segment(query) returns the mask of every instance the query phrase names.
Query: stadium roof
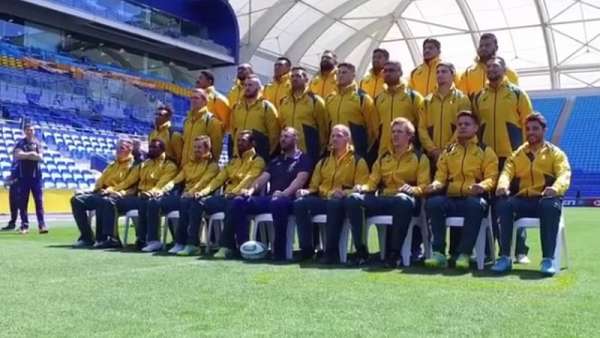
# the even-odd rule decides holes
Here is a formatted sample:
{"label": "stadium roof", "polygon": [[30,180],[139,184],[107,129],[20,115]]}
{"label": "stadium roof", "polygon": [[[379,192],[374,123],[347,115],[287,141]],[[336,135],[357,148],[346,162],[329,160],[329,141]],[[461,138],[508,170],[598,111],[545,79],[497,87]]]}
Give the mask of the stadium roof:
{"label": "stadium roof", "polygon": [[435,37],[442,42],[442,58],[454,63],[459,70],[471,64],[476,54],[475,47],[481,33],[494,32],[499,40],[499,55],[505,58],[509,66],[519,72],[521,85],[527,89],[546,89],[592,87],[600,87],[600,0],[229,0],[237,15],[240,31],[240,60],[255,63],[270,63],[274,56],[285,55],[295,62],[316,70],[321,52],[326,49],[333,49],[340,59],[356,64],[361,74],[368,70],[371,50],[379,46],[390,50],[392,58],[400,60],[406,73],[422,60],[421,49],[422,41],[428,37]]}

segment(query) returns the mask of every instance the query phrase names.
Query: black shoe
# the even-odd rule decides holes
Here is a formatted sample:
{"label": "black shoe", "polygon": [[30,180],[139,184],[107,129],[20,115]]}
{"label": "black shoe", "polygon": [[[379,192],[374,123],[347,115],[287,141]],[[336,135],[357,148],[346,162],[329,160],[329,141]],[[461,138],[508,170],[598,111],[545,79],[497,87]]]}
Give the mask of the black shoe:
{"label": "black shoe", "polygon": [[15,230],[16,226],[14,223],[8,223],[6,226],[1,228],[0,231],[10,231]]}
{"label": "black shoe", "polygon": [[397,268],[399,265],[400,260],[399,255],[397,252],[393,251],[387,254],[385,259],[385,263],[384,263],[387,268]]}
{"label": "black shoe", "polygon": [[353,260],[351,264],[357,266],[364,266],[368,264],[369,255],[367,250],[366,247],[363,247],[358,249]]}
{"label": "black shoe", "polygon": [[135,247],[138,251],[145,247],[148,244],[145,241],[137,240],[135,242]]}
{"label": "black shoe", "polygon": [[325,252],[323,256],[318,260],[319,264],[328,265],[336,264],[337,262],[336,255],[334,254],[329,253]]}
{"label": "black shoe", "polygon": [[310,249],[312,250],[302,250],[300,253],[300,261],[306,261],[313,260],[315,255],[314,253],[314,249]]}
{"label": "black shoe", "polygon": [[94,247],[95,248],[104,249],[108,249],[121,248],[122,246],[121,241],[115,238],[109,237],[107,240],[100,242],[98,247],[97,248],[95,244]]}

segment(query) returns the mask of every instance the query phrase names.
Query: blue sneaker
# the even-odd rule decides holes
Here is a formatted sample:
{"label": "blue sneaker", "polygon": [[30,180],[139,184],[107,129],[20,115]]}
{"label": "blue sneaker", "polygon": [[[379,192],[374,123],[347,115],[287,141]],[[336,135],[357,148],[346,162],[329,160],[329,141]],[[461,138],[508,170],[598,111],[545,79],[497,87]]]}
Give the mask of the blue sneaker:
{"label": "blue sneaker", "polygon": [[512,262],[509,256],[503,256],[499,257],[495,264],[491,267],[491,271],[492,271],[496,273],[506,273],[512,270]]}
{"label": "blue sneaker", "polygon": [[547,258],[543,258],[540,265],[540,269],[541,273],[547,276],[554,276],[557,272],[555,268],[554,269],[553,259]]}

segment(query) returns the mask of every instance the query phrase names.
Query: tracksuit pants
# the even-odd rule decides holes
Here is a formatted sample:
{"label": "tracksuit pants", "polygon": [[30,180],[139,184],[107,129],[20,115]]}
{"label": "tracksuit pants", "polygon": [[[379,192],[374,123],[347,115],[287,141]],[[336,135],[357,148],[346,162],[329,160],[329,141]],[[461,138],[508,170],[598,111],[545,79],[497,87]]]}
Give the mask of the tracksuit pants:
{"label": "tracksuit pants", "polygon": [[[286,248],[288,219],[293,210],[293,199],[289,197],[256,196],[248,197],[238,196],[230,201],[230,211],[226,217],[224,233],[230,234],[235,233],[238,247],[249,238],[248,232],[250,227],[249,220],[249,216],[264,213],[271,213],[275,230],[273,252],[276,259],[286,259]],[[234,242],[230,238],[227,242],[230,249],[235,249],[230,245]]]}
{"label": "tracksuit pants", "polygon": [[[16,226],[17,218],[19,214],[19,190],[16,182],[9,186],[9,197],[10,219],[7,225]],[[27,213],[21,213],[21,224],[27,223]]]}
{"label": "tracksuit pants", "polygon": [[399,253],[408,231],[412,216],[419,214],[420,204],[414,197],[405,194],[389,197],[376,197],[370,193],[366,195],[353,195],[347,198],[345,202],[346,215],[348,216],[352,229],[352,234],[357,252],[360,252],[359,248],[363,248],[366,251],[362,236],[365,225],[366,217],[381,215],[391,215],[393,222],[390,235],[387,238],[386,248],[388,252],[392,252]]}
{"label": "tracksuit pants", "polygon": [[[314,240],[312,217],[319,214],[327,214],[325,253],[331,255],[337,252],[341,232],[343,225],[345,214],[345,207],[344,209],[345,198],[337,198],[325,199],[314,196],[306,196],[295,201],[293,206],[297,224],[301,251],[306,255],[314,254]],[[362,240],[362,232],[360,237]]]}
{"label": "tracksuit pants", "polygon": [[97,213],[102,219],[102,235],[106,238],[111,237],[118,238],[118,215],[126,213],[131,210],[137,209],[139,215],[138,217],[136,233],[139,242],[145,242],[146,234],[146,224],[147,220],[146,213],[141,208],[144,203],[142,203],[142,198],[137,196],[127,196],[115,198],[107,196],[102,199],[101,206],[97,209]]}
{"label": "tracksuit pants", "polygon": [[165,215],[171,212],[179,209],[180,202],[181,198],[179,194],[173,193],[166,194],[157,198],[150,198],[142,201],[142,207],[146,212],[146,222],[147,226],[146,237],[147,242],[160,240],[160,231],[161,215]]}
{"label": "tracksuit pants", "polygon": [[42,189],[43,185],[41,177],[37,176],[38,177],[26,178],[19,178],[17,183],[19,199],[18,208],[23,221],[21,227],[24,229],[28,229],[29,225],[28,216],[28,206],[30,193],[32,194],[35,205],[38,224],[38,228],[45,226],[43,202],[43,191]]}
{"label": "tracksuit pants", "polygon": [[540,218],[540,234],[543,258],[554,258],[554,253],[562,209],[562,201],[559,197],[550,198],[532,197],[534,198],[516,197],[501,198],[497,200],[496,207],[497,212],[500,222],[500,255],[510,257],[514,220],[524,217],[531,217]]}
{"label": "tracksuit pants", "polygon": [[87,211],[94,210],[98,210],[102,204],[104,198],[100,195],[95,193],[87,193],[73,196],[70,201],[73,216],[80,233],[79,241],[80,240],[91,243],[95,240],[98,241],[102,241],[106,239],[102,235],[102,212],[96,212],[96,238],[94,238],[94,233],[91,228],[90,222],[88,216]]}
{"label": "tracksuit pants", "polygon": [[439,252],[445,255],[446,243],[446,223],[445,219],[448,217],[464,217],[464,221],[460,241],[458,245],[458,254],[471,255],[480,229],[482,219],[484,218],[488,207],[487,201],[481,197],[467,197],[461,198],[457,197],[435,196],[428,199],[426,203],[427,216],[429,217],[433,236],[432,243],[433,251]]}

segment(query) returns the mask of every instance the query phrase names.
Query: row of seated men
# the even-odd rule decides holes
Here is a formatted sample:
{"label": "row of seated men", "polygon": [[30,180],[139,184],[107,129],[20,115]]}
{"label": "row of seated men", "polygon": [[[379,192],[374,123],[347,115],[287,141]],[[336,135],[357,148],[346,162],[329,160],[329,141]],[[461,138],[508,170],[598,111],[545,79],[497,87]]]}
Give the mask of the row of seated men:
{"label": "row of seated men", "polygon": [[202,219],[217,212],[225,212],[224,227],[216,257],[238,258],[240,245],[249,239],[249,215],[272,213],[274,230],[273,259],[284,260],[288,216],[295,215],[302,260],[313,259],[315,251],[312,217],[319,214],[327,215],[325,249],[320,263],[329,264],[336,263],[340,235],[345,218],[349,220],[357,254],[354,263],[361,265],[367,263],[368,251],[362,237],[366,215],[391,215],[393,219],[392,231],[387,248],[388,263],[396,266],[412,215],[420,213],[422,201],[426,201],[425,212],[431,228],[433,256],[425,261],[426,266],[443,267],[447,266],[445,217],[464,216],[464,226],[458,242],[456,264],[458,268],[467,269],[482,219],[486,216],[489,205],[494,201],[500,224],[500,258],[492,269],[500,273],[512,269],[511,246],[514,217],[540,217],[542,253],[541,272],[554,275],[553,255],[561,212],[561,199],[570,184],[570,168],[564,152],[545,140],[546,121],[539,113],[530,114],[524,121],[527,140],[508,156],[500,174],[498,156],[493,149],[478,140],[477,133],[481,127],[478,115],[462,109],[456,115],[454,140],[443,149],[435,165],[413,143],[417,130],[410,120],[400,117],[389,122],[390,134],[384,141],[385,149],[369,169],[369,163],[354,150],[351,128],[341,123],[331,128],[327,153],[315,165],[310,156],[299,149],[299,132],[290,126],[282,129],[279,139],[280,154],[269,161],[257,154],[255,132],[248,130],[239,131],[236,140],[236,156],[220,171],[212,154],[210,137],[202,135],[193,140],[193,157],[180,169],[165,154],[165,142],[151,138],[147,160],[135,166],[131,153],[131,143],[125,139],[118,143],[117,158],[102,174],[94,191],[75,195],[72,200],[73,214],[81,233],[76,247],[90,247],[95,239],[85,210],[97,210],[96,248],[115,248],[121,246],[117,230],[117,216],[135,208],[139,211],[136,245],[143,251],[152,252],[163,248],[159,238],[160,215],[177,209],[180,215],[175,234],[175,244],[168,252],[184,256],[197,254],[199,250],[199,231]]}

